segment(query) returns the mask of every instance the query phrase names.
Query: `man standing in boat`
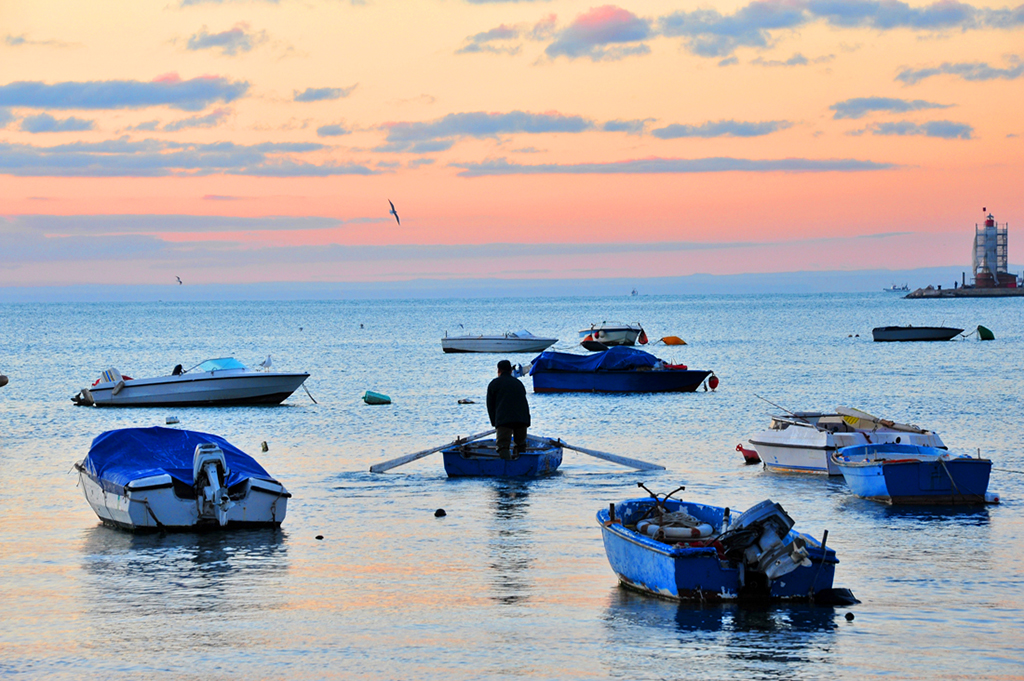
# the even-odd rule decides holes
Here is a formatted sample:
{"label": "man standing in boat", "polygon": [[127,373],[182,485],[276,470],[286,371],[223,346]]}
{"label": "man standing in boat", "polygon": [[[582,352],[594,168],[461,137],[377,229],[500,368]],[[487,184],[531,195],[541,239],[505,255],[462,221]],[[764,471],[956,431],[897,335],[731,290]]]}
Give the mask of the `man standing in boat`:
{"label": "man standing in boat", "polygon": [[531,424],[529,407],[524,386],[512,373],[512,366],[509,360],[500,360],[497,365],[498,376],[490,382],[487,392],[487,408],[491,424],[495,427],[498,453],[502,459],[509,460],[513,458],[510,448],[513,438],[515,442],[515,458],[525,451],[527,446],[527,430]]}

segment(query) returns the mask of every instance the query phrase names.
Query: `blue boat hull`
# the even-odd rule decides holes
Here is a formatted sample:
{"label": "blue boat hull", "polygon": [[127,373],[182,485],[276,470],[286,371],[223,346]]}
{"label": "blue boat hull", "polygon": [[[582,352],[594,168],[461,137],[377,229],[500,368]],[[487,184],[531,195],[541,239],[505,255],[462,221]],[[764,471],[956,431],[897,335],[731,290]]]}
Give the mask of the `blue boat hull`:
{"label": "blue boat hull", "polygon": [[[807,535],[791,531],[788,541],[800,536],[805,542],[811,563],[769,583],[748,581],[740,563],[722,558],[714,546],[692,547],[682,544],[667,544],[647,537],[622,524],[620,519],[628,519],[638,505],[651,503],[651,499],[626,501],[616,505],[616,521],[612,522],[608,510],[602,510],[597,514],[609,563],[623,585],[642,592],[673,600],[695,600],[705,602],[744,600],[814,600],[816,595],[831,591],[837,559],[834,551],[822,548],[819,542]],[[716,527],[721,525],[724,509],[686,502],[687,511]],[[679,503],[672,500],[668,502],[670,508]]]}
{"label": "blue boat hull", "polygon": [[833,459],[851,490],[858,496],[891,504],[970,504],[985,503],[991,468],[991,460],[965,457],[942,459],[947,452],[930,448],[895,445],[868,445],[841,449]]}
{"label": "blue boat hull", "polygon": [[599,392],[622,393],[651,392],[694,392],[711,373],[711,371],[674,369],[659,370],[619,371],[550,371],[536,372],[532,373],[534,393],[573,392]]}
{"label": "blue boat hull", "polygon": [[551,446],[531,438],[529,450],[513,460],[503,460],[497,456],[496,442],[492,439],[474,442],[442,451],[446,474],[450,477],[537,477],[555,474],[562,461],[562,448],[558,446]]}

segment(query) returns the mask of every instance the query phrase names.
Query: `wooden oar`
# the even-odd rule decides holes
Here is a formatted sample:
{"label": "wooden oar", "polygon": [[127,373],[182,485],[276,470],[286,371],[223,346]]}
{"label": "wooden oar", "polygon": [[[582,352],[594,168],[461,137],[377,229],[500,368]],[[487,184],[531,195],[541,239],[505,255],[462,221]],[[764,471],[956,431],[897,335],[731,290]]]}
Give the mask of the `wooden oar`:
{"label": "wooden oar", "polygon": [[634,468],[640,470],[665,470],[665,466],[644,462],[639,460],[594,450],[574,446],[558,439],[550,440],[547,441],[555,445],[582,453],[617,464]]}
{"label": "wooden oar", "polygon": [[486,431],[463,438],[458,438],[452,442],[437,447],[406,455],[401,457],[371,466],[369,470],[374,473],[380,473],[385,472],[391,469],[411,462],[450,447],[459,445],[470,441],[477,440],[495,433],[495,429],[491,429]]}

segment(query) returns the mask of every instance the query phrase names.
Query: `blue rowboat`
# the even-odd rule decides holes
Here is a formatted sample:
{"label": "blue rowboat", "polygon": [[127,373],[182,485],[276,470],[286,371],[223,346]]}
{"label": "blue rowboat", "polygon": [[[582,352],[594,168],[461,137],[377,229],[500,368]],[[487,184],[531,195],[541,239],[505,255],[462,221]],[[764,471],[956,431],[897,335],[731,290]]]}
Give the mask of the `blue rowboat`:
{"label": "blue rowboat", "polygon": [[[667,599],[686,601],[802,600],[834,604],[848,604],[857,602],[848,590],[832,588],[837,557],[834,551],[825,547],[827,532],[821,542],[808,535],[792,530],[794,523],[781,506],[767,499],[741,514],[732,514],[725,508],[670,499],[645,498],[620,502],[597,514],[609,563],[623,586]],[[677,520],[680,516],[689,516],[690,520]]]}
{"label": "blue rowboat", "polygon": [[480,440],[469,442],[442,450],[445,470],[449,477],[537,477],[554,474],[562,462],[562,447],[554,442],[543,438],[528,437],[528,449],[512,460],[504,460],[499,457],[495,439]]}
{"label": "blue rowboat", "polygon": [[646,392],[694,392],[712,372],[701,370],[688,370],[685,366],[668,364],[647,352],[630,347],[614,346],[604,352],[585,356],[546,350],[533,360],[530,371],[533,381],[534,392],[541,393],[566,392],[602,392],[623,393]]}
{"label": "blue rowboat", "polygon": [[945,450],[930,447],[891,443],[880,443],[845,447],[832,454],[832,461],[842,474],[851,490],[860,497],[892,504],[953,504],[992,503],[998,501],[998,496],[987,494],[992,460],[952,454]]}

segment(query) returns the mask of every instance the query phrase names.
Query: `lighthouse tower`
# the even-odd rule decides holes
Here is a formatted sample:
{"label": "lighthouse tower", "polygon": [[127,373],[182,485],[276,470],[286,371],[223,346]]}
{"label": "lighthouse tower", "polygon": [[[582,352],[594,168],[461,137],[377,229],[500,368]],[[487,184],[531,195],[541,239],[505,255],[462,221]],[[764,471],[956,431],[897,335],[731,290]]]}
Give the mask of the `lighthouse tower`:
{"label": "lighthouse tower", "polygon": [[1017,288],[1017,277],[1007,272],[1008,265],[1007,242],[1008,223],[999,226],[990,212],[982,226],[976,225],[973,253],[974,288]]}

